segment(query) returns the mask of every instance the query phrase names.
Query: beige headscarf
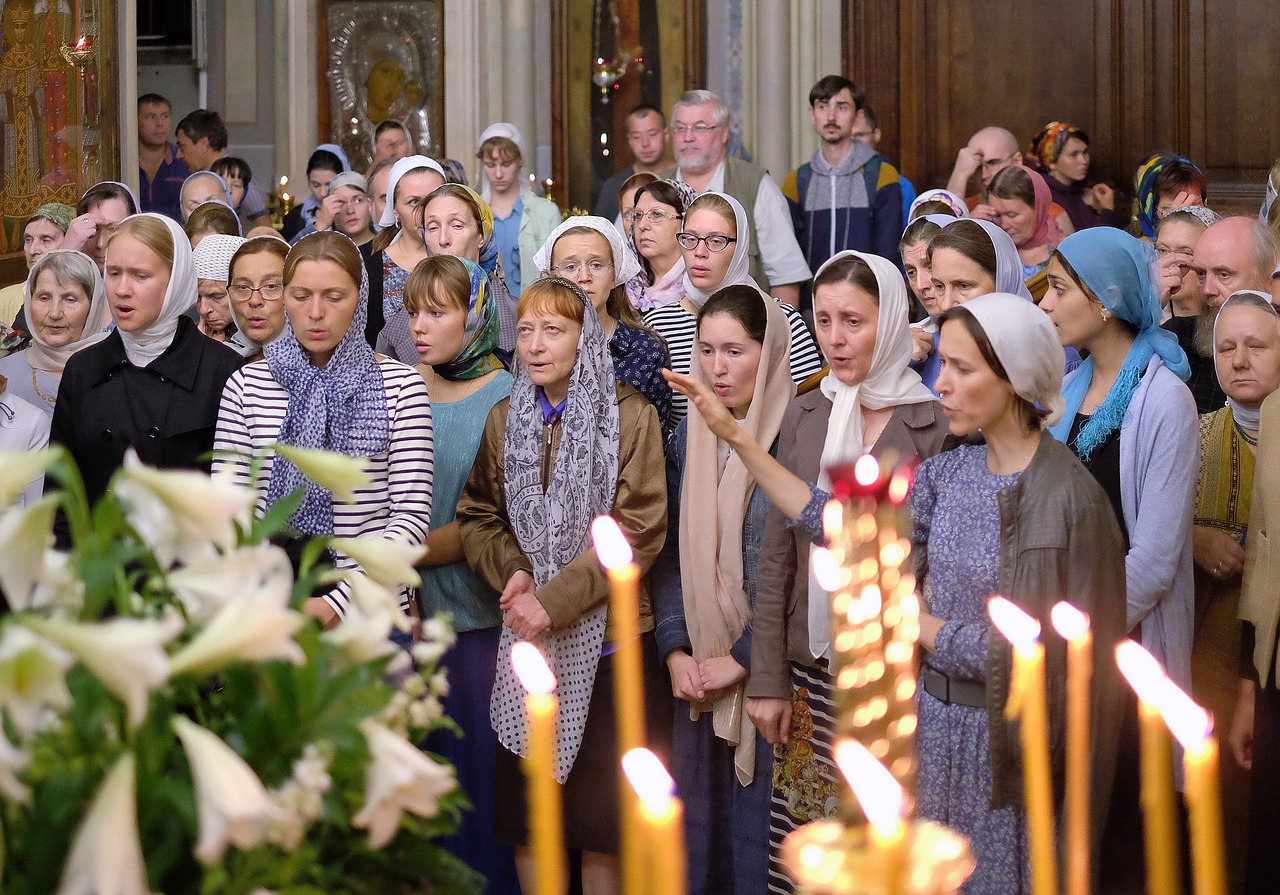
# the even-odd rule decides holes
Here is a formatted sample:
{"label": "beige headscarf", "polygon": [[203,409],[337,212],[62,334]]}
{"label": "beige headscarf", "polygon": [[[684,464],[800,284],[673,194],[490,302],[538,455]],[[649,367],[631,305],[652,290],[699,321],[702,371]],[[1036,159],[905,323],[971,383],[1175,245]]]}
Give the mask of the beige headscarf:
{"label": "beige headscarf", "polygon": [[[722,459],[721,445],[698,413],[688,415],[688,435],[680,508],[680,550],[685,617],[695,660],[727,656],[749,621],[751,611],[743,580],[742,526],[756,483],[737,454]],[[742,426],[747,435],[767,450],[778,435],[785,409],[796,393],[789,362],[791,336],[787,318],[778,304],[760,292],[767,315],[766,330],[751,404]],[[745,786],[753,780],[755,756],[755,730],[744,710],[744,684],[740,683],[711,704],[715,735],[735,745],[735,768],[739,782]],[[690,375],[706,383],[700,363],[694,362]],[[706,532],[715,532],[715,550],[707,550]],[[694,705],[692,716],[709,707]]]}

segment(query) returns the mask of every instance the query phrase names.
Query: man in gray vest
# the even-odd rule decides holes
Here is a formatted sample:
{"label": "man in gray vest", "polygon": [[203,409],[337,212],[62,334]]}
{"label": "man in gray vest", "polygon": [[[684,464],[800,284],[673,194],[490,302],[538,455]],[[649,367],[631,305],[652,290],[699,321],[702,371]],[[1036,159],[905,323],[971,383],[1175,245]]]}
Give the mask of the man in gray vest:
{"label": "man in gray vest", "polygon": [[795,306],[799,305],[800,285],[812,277],[795,237],[786,200],[778,186],[763,167],[727,156],[729,109],[721,98],[708,90],[693,90],[680,95],[673,107],[671,133],[677,166],[676,177],[688,184],[699,194],[709,191],[728,193],[743,205],[751,225],[751,276],[774,296]]}

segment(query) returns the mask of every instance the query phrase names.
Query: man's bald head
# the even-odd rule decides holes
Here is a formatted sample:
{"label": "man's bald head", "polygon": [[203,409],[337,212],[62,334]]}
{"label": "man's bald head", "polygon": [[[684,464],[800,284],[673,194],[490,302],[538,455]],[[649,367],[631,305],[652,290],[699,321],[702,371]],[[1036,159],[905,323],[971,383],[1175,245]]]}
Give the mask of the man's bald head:
{"label": "man's bald head", "polygon": [[981,153],[982,161],[979,169],[983,186],[987,187],[996,174],[1003,168],[1023,162],[1017,138],[1011,131],[1001,127],[990,126],[981,129],[972,136],[968,143],[968,147]]}
{"label": "man's bald head", "polygon": [[1203,280],[1203,291],[1210,308],[1216,310],[1236,291],[1248,289],[1269,292],[1272,274],[1278,263],[1276,240],[1268,227],[1255,217],[1232,216],[1215,223],[1204,231],[1194,249],[1194,268]]}

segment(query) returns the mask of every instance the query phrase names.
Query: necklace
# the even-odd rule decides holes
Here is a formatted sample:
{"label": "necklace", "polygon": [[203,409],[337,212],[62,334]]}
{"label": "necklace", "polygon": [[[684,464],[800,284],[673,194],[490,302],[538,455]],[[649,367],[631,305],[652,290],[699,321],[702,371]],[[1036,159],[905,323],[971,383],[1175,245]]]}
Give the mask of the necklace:
{"label": "necklace", "polygon": [[40,390],[37,379],[37,372],[35,368],[32,368],[32,386],[35,393],[41,400],[50,405],[56,405],[56,394],[52,396],[46,395]]}

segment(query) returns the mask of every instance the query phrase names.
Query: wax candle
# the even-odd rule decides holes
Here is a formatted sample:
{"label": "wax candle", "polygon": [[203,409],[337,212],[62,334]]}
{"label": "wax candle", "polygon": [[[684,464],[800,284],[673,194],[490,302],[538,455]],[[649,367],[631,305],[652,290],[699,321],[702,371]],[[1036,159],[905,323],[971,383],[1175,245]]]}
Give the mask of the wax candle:
{"label": "wax candle", "polygon": [[[592,535],[598,557],[607,572],[610,583],[610,614],[616,647],[613,657],[613,668],[618,742],[621,755],[644,745],[642,669],[638,626],[639,614],[638,586],[639,568],[633,561],[633,552],[612,517],[601,515],[592,523]],[[639,810],[632,788],[623,784],[620,789],[623,889],[625,895],[639,895],[644,885],[645,868],[637,841],[637,815]]]}
{"label": "wax candle", "polygon": [[1089,822],[1090,800],[1090,690],[1092,678],[1092,636],[1087,616],[1068,603],[1060,602],[1053,607],[1051,617],[1054,627],[1068,643],[1067,734],[1065,817],[1066,860],[1065,877],[1067,895],[1088,895],[1091,884]]}
{"label": "wax candle", "polygon": [[1006,718],[1019,718],[1023,757],[1023,777],[1031,861],[1033,895],[1056,895],[1058,890],[1051,776],[1050,767],[1043,645],[1039,641],[1040,623],[1003,597],[993,597],[988,604],[989,617],[1014,648],[1014,666],[1008,701],[1005,708]]}
{"label": "wax candle", "polygon": [[1144,822],[1148,895],[1179,895],[1181,882],[1172,762],[1172,743],[1159,707],[1169,683],[1157,660],[1135,642],[1127,640],[1115,647],[1117,665],[1139,699],[1141,774],[1141,799]]}
{"label": "wax candle", "polygon": [[861,805],[869,823],[869,837],[881,878],[882,891],[890,895],[902,895],[907,883],[909,846],[904,810],[906,803],[904,790],[891,773],[869,750],[856,740],[845,739],[837,743],[834,752],[835,761]]}
{"label": "wax candle", "polygon": [[1185,799],[1190,817],[1193,877],[1195,895],[1227,895],[1219,781],[1219,749],[1208,713],[1176,686],[1169,682],[1160,708],[1167,724],[1184,748]]}
{"label": "wax candle", "polygon": [[528,721],[527,748],[523,763],[526,776],[529,838],[536,874],[536,895],[563,895],[567,891],[566,854],[563,838],[562,807],[560,787],[555,778],[557,698],[552,694],[556,681],[540,652],[532,643],[521,641],[512,646],[512,660],[517,676],[527,691],[525,702]]}
{"label": "wax candle", "polygon": [[639,834],[647,877],[644,892],[648,895],[685,895],[687,888],[682,803],[674,795],[674,782],[656,755],[647,749],[640,748],[628,752],[621,758],[624,771],[639,805]]}

